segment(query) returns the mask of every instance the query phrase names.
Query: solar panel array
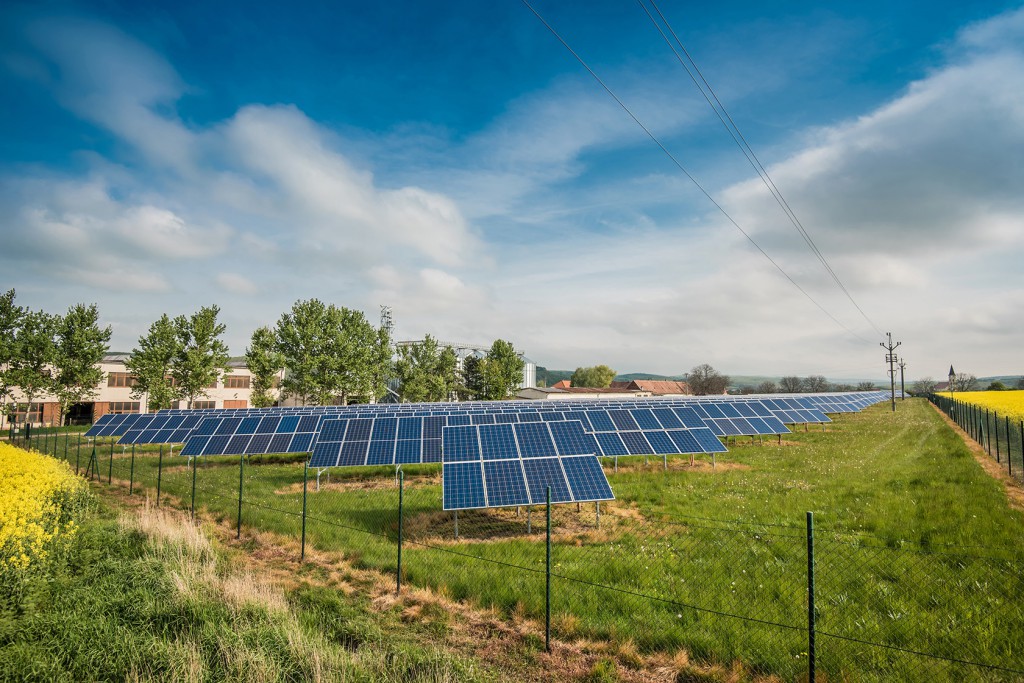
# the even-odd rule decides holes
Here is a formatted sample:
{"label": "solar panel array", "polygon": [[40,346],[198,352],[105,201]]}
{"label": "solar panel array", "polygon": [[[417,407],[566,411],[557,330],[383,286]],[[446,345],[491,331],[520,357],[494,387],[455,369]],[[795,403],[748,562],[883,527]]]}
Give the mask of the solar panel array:
{"label": "solar panel array", "polygon": [[252,415],[247,417],[209,417],[203,420],[188,437],[181,454],[186,456],[231,455],[252,455],[270,453],[301,453],[310,451],[313,441],[320,428],[321,416],[313,415]]}
{"label": "solar panel array", "polygon": [[327,419],[323,423],[311,455],[310,466],[319,468],[330,467],[374,465],[394,465],[420,463],[437,463],[442,461],[442,430],[446,421],[444,417],[387,417],[340,419]]}
{"label": "solar panel array", "polygon": [[592,435],[586,433],[579,421],[501,423],[444,427],[443,431],[443,510],[455,510],[545,504],[550,486],[552,503],[612,500],[613,494],[606,476],[592,449],[597,445]]}

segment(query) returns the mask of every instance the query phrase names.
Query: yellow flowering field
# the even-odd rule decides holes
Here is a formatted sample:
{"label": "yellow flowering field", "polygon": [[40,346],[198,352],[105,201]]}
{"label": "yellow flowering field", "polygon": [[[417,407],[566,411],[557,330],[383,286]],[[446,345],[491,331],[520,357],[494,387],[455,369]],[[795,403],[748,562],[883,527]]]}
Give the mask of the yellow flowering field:
{"label": "yellow flowering field", "polygon": [[[1024,420],[1024,391],[975,391],[973,392],[953,392],[953,398],[964,402],[973,404],[996,411],[1000,416],[1008,416],[1015,421]],[[947,392],[943,392],[945,396]]]}
{"label": "yellow flowering field", "polygon": [[85,504],[88,495],[86,482],[73,474],[67,464],[47,456],[0,443],[0,572],[26,569],[35,564],[45,561],[57,549],[73,536],[77,529],[75,517]]}

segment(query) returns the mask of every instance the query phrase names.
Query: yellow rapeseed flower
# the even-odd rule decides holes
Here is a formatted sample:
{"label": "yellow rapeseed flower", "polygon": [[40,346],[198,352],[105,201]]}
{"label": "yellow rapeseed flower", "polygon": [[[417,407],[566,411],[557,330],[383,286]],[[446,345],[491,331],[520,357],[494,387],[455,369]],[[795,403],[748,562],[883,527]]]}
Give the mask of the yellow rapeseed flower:
{"label": "yellow rapeseed flower", "polygon": [[[953,397],[958,400],[992,410],[998,413],[1000,417],[1008,416],[1014,422],[1018,423],[1024,419],[1024,391],[976,391],[972,392],[954,392]],[[949,392],[942,392],[945,397]]]}
{"label": "yellow rapeseed flower", "polygon": [[0,571],[24,570],[47,559],[56,547],[68,540],[78,528],[73,518],[87,497],[87,483],[73,473],[67,464],[48,456],[0,443]]}

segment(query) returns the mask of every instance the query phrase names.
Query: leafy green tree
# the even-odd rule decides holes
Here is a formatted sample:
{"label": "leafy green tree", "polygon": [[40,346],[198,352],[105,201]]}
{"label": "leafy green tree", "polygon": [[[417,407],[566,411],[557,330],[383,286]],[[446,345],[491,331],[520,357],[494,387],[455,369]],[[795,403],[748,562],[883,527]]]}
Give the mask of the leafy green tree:
{"label": "leafy green tree", "polygon": [[250,344],[245,353],[247,366],[251,374],[251,403],[253,407],[265,407],[272,406],[276,399],[272,391],[275,387],[275,382],[280,371],[284,366],[284,356],[278,349],[276,334],[268,327],[264,326],[255,330],[252,336]]}
{"label": "leafy green tree", "polygon": [[685,378],[691,390],[694,395],[720,395],[725,393],[730,380],[728,376],[724,375],[708,364],[696,365]]}
{"label": "leafy green tree", "polygon": [[373,390],[378,373],[374,371],[378,355],[379,334],[361,311],[341,307],[335,309],[338,323],[334,330],[333,356],[331,366],[333,372],[330,378],[330,387],[332,395],[340,396],[342,404],[346,405],[352,396],[374,396]]}
{"label": "leafy green tree", "polygon": [[111,327],[100,328],[97,306],[79,304],[70,308],[65,316],[56,319],[56,336],[53,363],[53,392],[57,398],[60,411],[60,424],[62,424],[70,406],[96,396],[98,386],[104,375],[99,365],[109,349],[109,343],[112,333]]}
{"label": "leafy green tree", "polygon": [[149,409],[156,410],[168,408],[181,397],[171,374],[180,346],[174,323],[168,315],[164,314],[152,324],[146,335],[139,338],[138,345],[131,353],[125,363],[127,372],[133,377],[131,397],[138,399],[146,396]]}
{"label": "leafy green tree", "polygon": [[282,386],[285,396],[297,396],[304,406],[311,400],[319,404],[330,401],[329,375],[331,371],[331,356],[334,351],[335,337],[333,330],[337,323],[336,309],[316,299],[294,302],[290,312],[283,313],[276,326],[277,348],[284,358],[286,373]]}
{"label": "leafy green tree", "polygon": [[8,375],[10,384],[19,388],[27,403],[31,405],[38,396],[53,390],[53,377],[51,368],[55,357],[55,337],[59,318],[43,311],[26,310],[21,318],[21,323],[15,333],[13,357]]}
{"label": "leafy green tree", "polygon": [[482,398],[489,400],[500,400],[508,398],[513,395],[522,383],[522,375],[525,364],[510,342],[499,339],[494,341],[482,362],[482,372],[484,380],[484,390]]}
{"label": "leafy green tree", "polygon": [[370,396],[375,400],[382,398],[386,395],[389,382],[394,375],[393,351],[389,332],[386,327],[379,327],[376,332],[376,342],[370,360],[371,364],[369,369],[370,381]]}
{"label": "leafy green tree", "polygon": [[599,365],[590,367],[578,367],[572,375],[570,382],[573,387],[587,387],[602,388],[610,386],[617,372],[606,365]]}
{"label": "leafy green tree", "polygon": [[1024,390],[1024,377],[1020,377],[1015,384],[1015,388],[1019,390]]}
{"label": "leafy green tree", "polygon": [[[11,396],[12,376],[13,365],[16,355],[16,347],[17,333],[24,315],[24,309],[15,304],[16,290],[12,289],[0,296],[0,404],[6,405],[6,399]],[[13,409],[13,404],[9,407]]]}
{"label": "leafy green tree", "polygon": [[177,347],[171,370],[171,376],[174,380],[181,395],[187,402],[187,407],[192,408],[196,399],[207,395],[207,389],[217,381],[226,369],[229,358],[227,345],[220,339],[227,327],[216,320],[220,309],[216,305],[202,308],[190,317],[178,316],[173,321]]}
{"label": "leafy green tree", "polygon": [[997,380],[990,383],[990,384],[987,388],[988,391],[1005,391],[1008,387],[1002,382]]}
{"label": "leafy green tree", "polygon": [[874,383],[869,381],[865,381],[857,384],[855,388],[856,391],[874,391],[876,388]]}
{"label": "leafy green tree", "polygon": [[481,398],[485,395],[485,380],[483,372],[484,359],[475,355],[471,355],[463,359],[462,367],[460,397],[470,400]]}
{"label": "leafy green tree", "polygon": [[423,341],[400,347],[398,358],[395,365],[395,373],[400,384],[399,395],[403,401],[443,401],[450,400],[457,387],[457,358],[453,349],[440,346],[432,336],[426,335]]}

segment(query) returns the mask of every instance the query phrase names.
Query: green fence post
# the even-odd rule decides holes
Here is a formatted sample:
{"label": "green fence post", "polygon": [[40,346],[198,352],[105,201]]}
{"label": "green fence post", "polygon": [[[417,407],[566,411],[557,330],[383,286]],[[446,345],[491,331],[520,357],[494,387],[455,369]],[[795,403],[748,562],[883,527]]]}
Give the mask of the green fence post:
{"label": "green fence post", "polygon": [[300,562],[304,560],[306,540],[307,501],[308,479],[308,474],[309,464],[307,460],[304,464],[303,496],[302,513],[302,521],[301,544]]}
{"label": "green fence post", "polygon": [[995,437],[996,451],[996,457],[997,463],[1001,463],[1000,450],[999,438],[998,429],[999,424],[998,413],[993,410],[993,417]]}
{"label": "green fence post", "polygon": [[551,487],[547,485],[546,494],[546,524],[547,528],[546,535],[546,588],[545,611],[545,648],[547,652],[551,652],[550,639],[551,595]]}
{"label": "green fence post", "polygon": [[111,437],[110,448],[109,460],[108,471],[108,485],[112,483],[112,465],[114,450],[114,442],[113,437]]}
{"label": "green fence post", "polygon": [[159,507],[161,490],[162,470],[163,448],[162,443],[159,448],[158,469],[157,489],[156,498],[156,506]]}
{"label": "green fence post", "polygon": [[43,440],[42,451],[44,454],[48,453],[49,441],[49,432],[43,432]]}
{"label": "green fence post", "polygon": [[816,627],[815,604],[815,593],[813,513],[809,511],[806,513],[807,535],[808,588],[808,680],[813,683],[816,677]]}
{"label": "green fence post", "polygon": [[398,517],[398,536],[397,559],[397,572],[396,593],[400,593],[401,588],[402,568],[403,529],[403,505],[404,483],[404,471],[399,470],[399,494]]}
{"label": "green fence post", "polygon": [[68,462],[68,446],[70,434],[69,432],[65,432],[64,449],[63,458],[65,462]]}
{"label": "green fence post", "polygon": [[1010,438],[1011,430],[1009,416],[1005,416],[1005,429],[1007,445],[1006,449],[1009,473],[1012,474],[1012,455],[1011,436]]}
{"label": "green fence post", "polygon": [[132,444],[131,458],[130,475],[130,481],[129,496],[133,496],[134,477],[135,455],[135,444]]}
{"label": "green fence post", "polygon": [[98,465],[97,448],[95,444],[94,445],[90,457],[90,461],[87,470],[87,478],[91,479],[94,475],[97,480],[99,480],[101,475],[98,472]]}
{"label": "green fence post", "polygon": [[239,470],[239,484],[238,503],[237,524],[236,539],[240,539],[242,519],[243,487],[244,459],[244,455],[240,455]]}
{"label": "green fence post", "polygon": [[987,433],[987,450],[989,455],[991,455],[991,430],[989,426],[989,411],[987,408],[985,411],[985,430]]}
{"label": "green fence post", "polygon": [[82,435],[79,433],[78,438],[76,456],[76,465],[75,470],[76,476],[79,472],[80,459],[81,447]]}
{"label": "green fence post", "polygon": [[191,491],[190,514],[190,518],[194,520],[195,514],[195,500],[196,480],[198,456],[192,456],[192,482]]}

